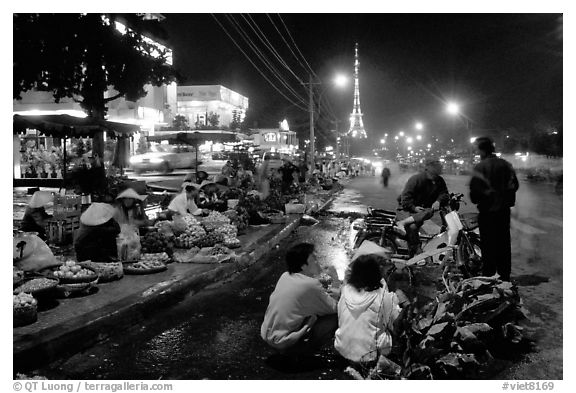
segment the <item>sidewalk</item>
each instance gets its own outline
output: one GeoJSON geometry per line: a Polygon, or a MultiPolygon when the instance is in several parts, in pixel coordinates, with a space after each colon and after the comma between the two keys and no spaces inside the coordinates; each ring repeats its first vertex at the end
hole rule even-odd
{"type": "MultiPolygon", "coordinates": [[[[251,226],[247,234],[238,236],[243,246],[235,252],[240,255],[236,262],[219,264],[194,264],[170,263],[166,271],[149,275],[125,275],[122,279],[108,283],[98,284],[98,291],[88,296],[58,300],[52,307],[38,312],[38,321],[30,325],[13,329],[13,367],[17,370],[29,370],[86,349],[154,315],[155,310],[168,307],[214,283],[221,281],[247,268],[261,258],[299,226],[301,215],[289,215],[288,221],[283,224],[273,224],[257,227],[251,226]]],[[[323,197],[323,209],[331,202],[333,192],[323,197]]]]}

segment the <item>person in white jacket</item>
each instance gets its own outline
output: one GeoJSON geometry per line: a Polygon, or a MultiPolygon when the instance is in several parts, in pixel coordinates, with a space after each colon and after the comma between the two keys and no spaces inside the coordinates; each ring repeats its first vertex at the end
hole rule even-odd
{"type": "Polygon", "coordinates": [[[399,315],[401,310],[398,304],[398,299],[395,293],[389,292],[386,283],[382,278],[379,261],[379,256],[372,254],[360,256],[352,262],[347,280],[341,291],[341,295],[338,305],[338,328],[335,334],[334,346],[340,355],[352,362],[359,363],[369,363],[377,360],[379,355],[387,355],[392,350],[392,337],[393,323],[399,315]]]}
{"type": "MultiPolygon", "coordinates": [[[[337,301],[324,290],[319,280],[315,278],[321,271],[314,252],[314,245],[307,243],[301,243],[291,248],[287,253],[286,258],[288,271],[282,274],[271,296],[261,328],[261,337],[268,345],[282,353],[293,354],[302,354],[312,352],[332,342],[338,324],[337,315],[337,301]]],[[[337,291],[331,295],[337,298],[337,291]]]]}

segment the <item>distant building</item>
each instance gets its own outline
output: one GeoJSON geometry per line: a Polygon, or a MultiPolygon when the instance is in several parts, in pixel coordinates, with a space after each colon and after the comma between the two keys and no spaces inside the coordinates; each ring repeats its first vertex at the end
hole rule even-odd
{"type": "Polygon", "coordinates": [[[216,114],[219,120],[218,127],[229,127],[236,115],[238,122],[242,122],[249,106],[249,100],[248,98],[221,85],[197,85],[195,86],[177,86],[177,113],[186,117],[191,127],[198,125],[204,126],[209,125],[209,116],[216,114]]]}
{"type": "Polygon", "coordinates": [[[299,142],[295,131],[274,128],[272,129],[251,129],[251,138],[254,144],[258,146],[261,151],[269,151],[289,154],[292,155],[297,151],[299,142]]]}

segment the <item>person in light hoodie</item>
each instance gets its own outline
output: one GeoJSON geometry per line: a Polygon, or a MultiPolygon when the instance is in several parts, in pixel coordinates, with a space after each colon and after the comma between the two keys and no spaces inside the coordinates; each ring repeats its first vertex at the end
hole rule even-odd
{"type": "Polygon", "coordinates": [[[367,254],[360,256],[351,263],[345,283],[341,289],[341,294],[338,304],[338,328],[335,334],[334,346],[338,353],[352,363],[369,364],[378,360],[378,355],[388,355],[392,348],[392,340],[393,324],[400,314],[397,294],[389,292],[385,281],[382,277],[379,260],[382,257],[372,254],[367,254]]]}

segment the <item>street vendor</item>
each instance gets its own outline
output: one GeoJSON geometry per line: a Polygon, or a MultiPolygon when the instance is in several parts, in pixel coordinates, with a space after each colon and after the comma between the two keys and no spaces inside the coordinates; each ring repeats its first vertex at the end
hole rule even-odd
{"type": "Polygon", "coordinates": [[[91,204],[85,212],[80,217],[80,227],[75,236],[74,244],[77,261],[81,261],[90,260],[96,262],[111,262],[117,260],[117,251],[116,238],[120,231],[120,227],[114,218],[116,211],[113,205],[105,203],[95,203],[91,204]]]}
{"type": "Polygon", "coordinates": [[[169,204],[168,209],[172,214],[187,215],[185,214],[201,215],[203,212],[196,203],[196,199],[198,196],[200,185],[192,182],[184,182],[182,185],[182,192],[175,197],[169,204]]]}
{"type": "Polygon", "coordinates": [[[116,211],[114,219],[121,225],[124,224],[129,224],[137,228],[147,226],[149,222],[144,210],[143,201],[146,199],[147,195],[140,195],[133,188],[129,188],[119,194],[116,198],[117,203],[115,207],[116,211]]]}
{"type": "Polygon", "coordinates": [[[49,218],[53,217],[46,212],[45,207],[49,204],[53,202],[53,198],[52,193],[45,191],[36,191],[33,195],[25,211],[25,213],[20,226],[20,229],[25,232],[36,232],[42,240],[46,240],[46,232],[45,227],[49,218]]]}

